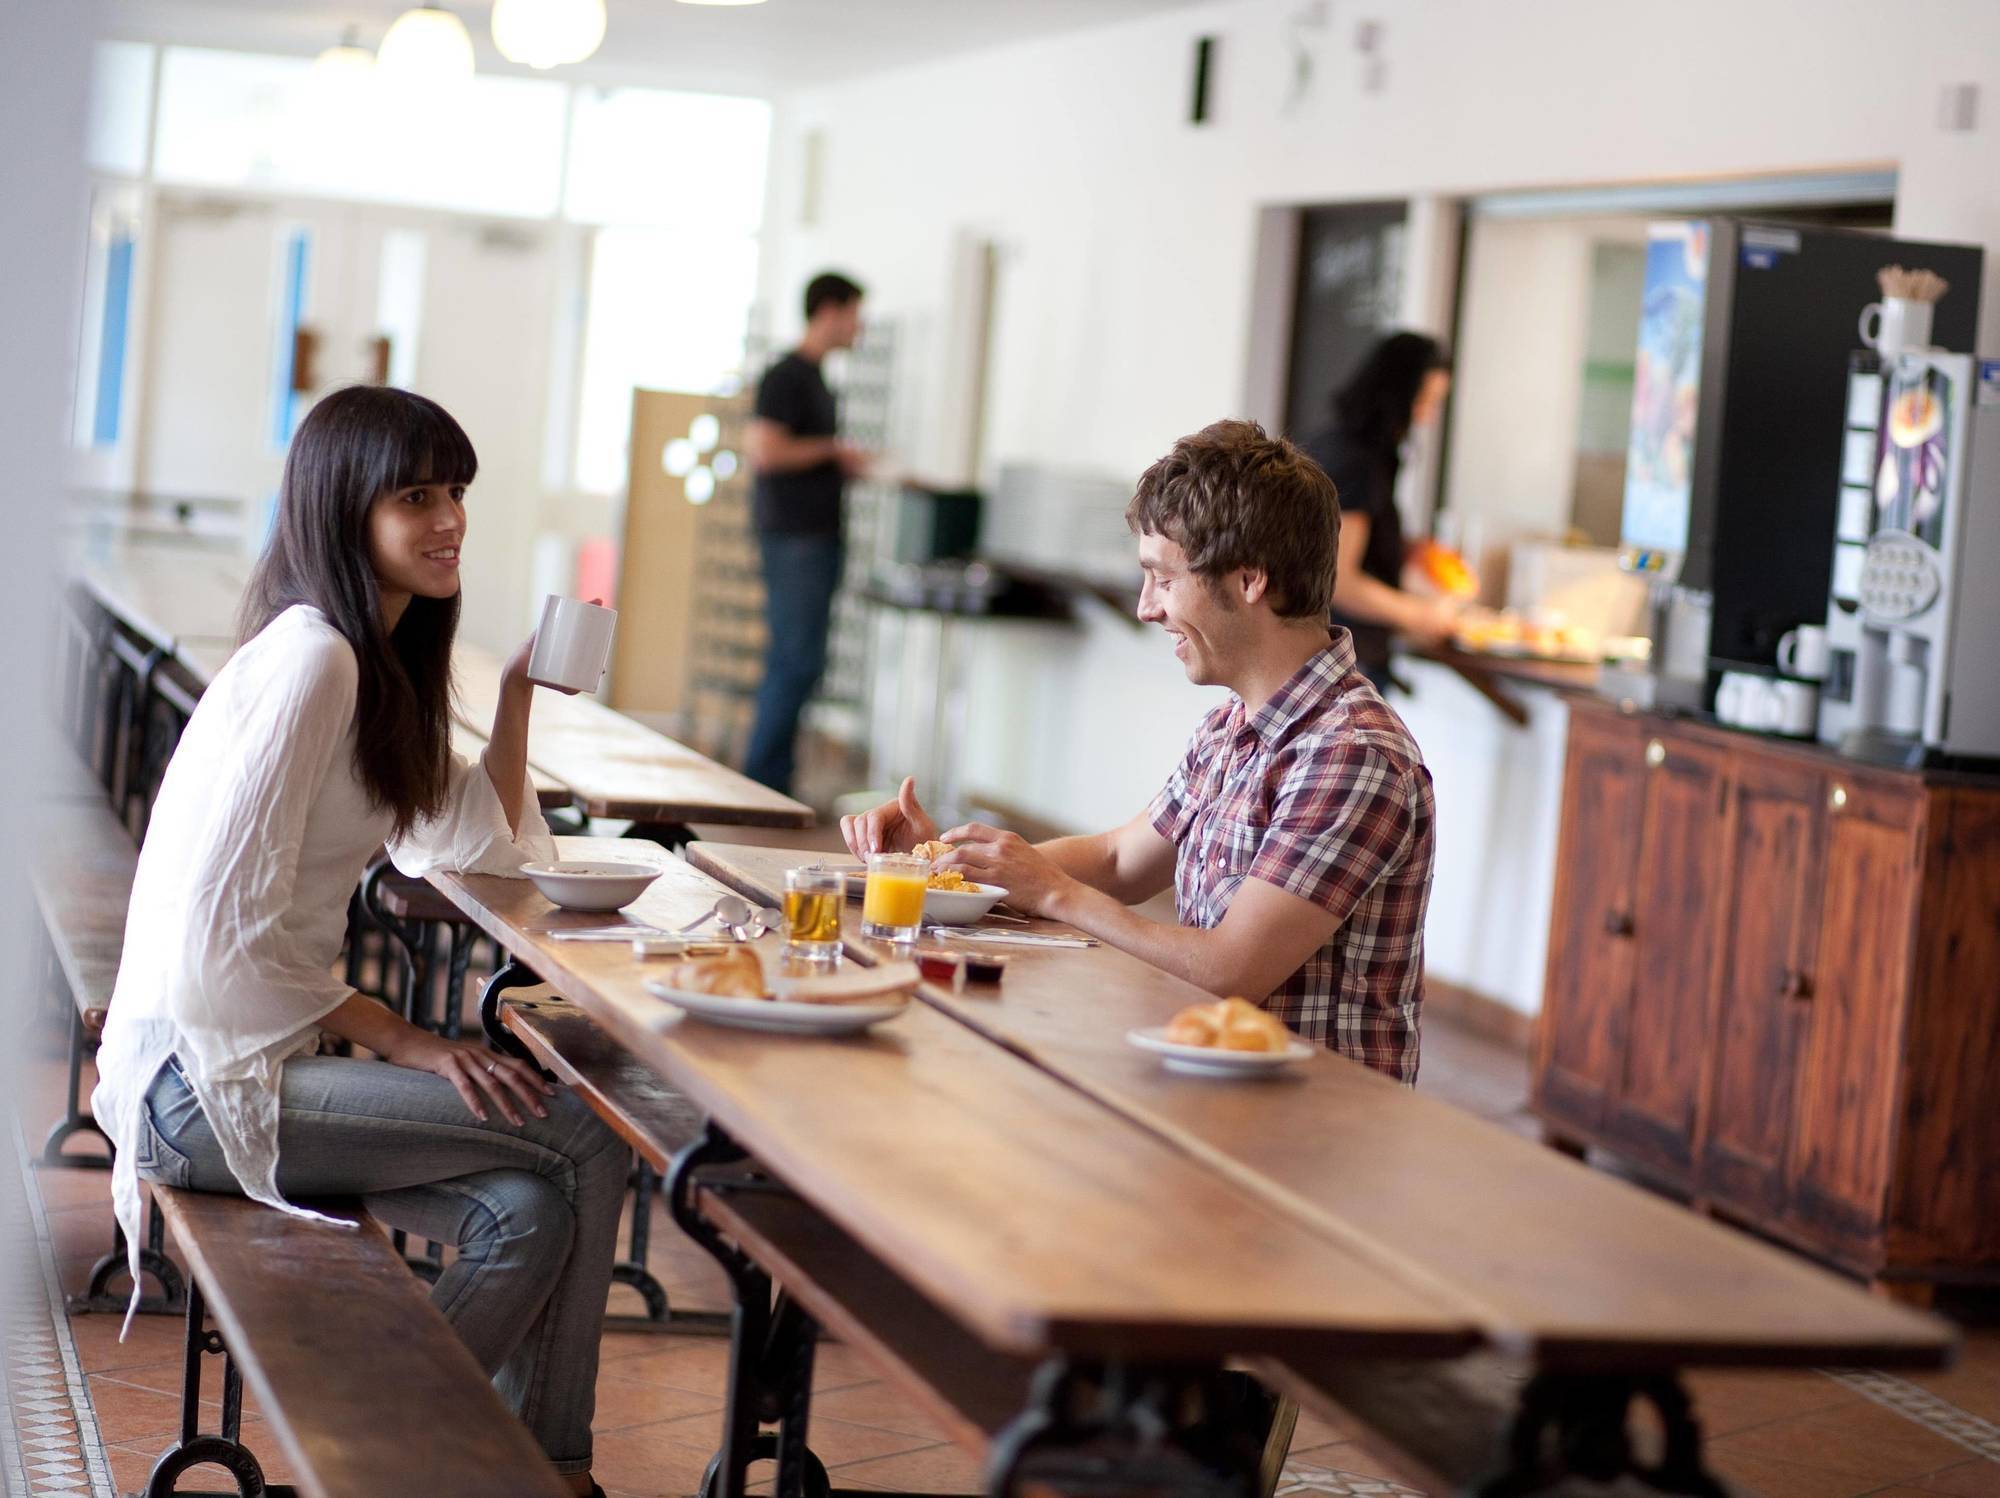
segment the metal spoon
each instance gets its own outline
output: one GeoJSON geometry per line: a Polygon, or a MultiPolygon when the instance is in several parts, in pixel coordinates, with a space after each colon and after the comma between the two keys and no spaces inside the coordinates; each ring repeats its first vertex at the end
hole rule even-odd
{"type": "Polygon", "coordinates": [[[751,911],[743,921],[732,921],[725,915],[719,922],[739,941],[755,941],[771,930],[778,929],[784,921],[783,913],[776,908],[767,906],[750,909],[746,904],[745,909],[751,911]]]}
{"type": "Polygon", "coordinates": [[[708,911],[670,933],[676,935],[687,934],[712,919],[725,926],[748,921],[755,911],[747,901],[733,894],[725,894],[719,898],[708,911]]]}

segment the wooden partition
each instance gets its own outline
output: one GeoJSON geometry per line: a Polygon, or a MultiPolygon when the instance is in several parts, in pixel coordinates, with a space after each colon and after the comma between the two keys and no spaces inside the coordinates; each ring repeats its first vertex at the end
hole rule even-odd
{"type": "Polygon", "coordinates": [[[731,738],[730,726],[701,701],[712,677],[744,655],[753,662],[761,646],[761,598],[748,535],[749,467],[741,447],[748,398],[640,389],[634,392],[629,486],[619,541],[619,622],[608,701],[624,712],[685,715],[688,731],[703,744],[731,738]],[[679,451],[669,472],[669,449],[679,441],[692,446],[679,451]],[[748,629],[757,637],[737,639],[748,629]]]}

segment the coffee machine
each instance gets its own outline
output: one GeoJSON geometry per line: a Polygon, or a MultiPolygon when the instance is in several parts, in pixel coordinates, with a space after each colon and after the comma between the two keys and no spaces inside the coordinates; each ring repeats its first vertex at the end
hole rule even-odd
{"type": "Polygon", "coordinates": [[[1824,435],[1840,424],[1847,357],[1863,307],[1879,294],[1876,272],[1888,263],[1935,271],[1955,289],[1937,308],[1933,339],[1947,350],[1974,347],[1982,257],[1980,248],[1922,243],[1845,229],[1719,217],[1656,223],[1649,230],[1621,531],[1621,564],[1648,580],[1653,603],[1652,656],[1647,668],[1605,672],[1600,690],[1658,707],[1707,710],[1725,673],[1776,674],[1780,641],[1800,624],[1819,621],[1826,609],[1828,567],[1834,547],[1837,458],[1824,435]]]}
{"type": "Polygon", "coordinates": [[[1826,619],[1831,658],[1821,694],[1820,738],[1859,758],[1908,765],[2000,762],[2000,360],[1924,350],[1885,357],[1857,354],[1850,363],[1837,530],[1826,619]]]}

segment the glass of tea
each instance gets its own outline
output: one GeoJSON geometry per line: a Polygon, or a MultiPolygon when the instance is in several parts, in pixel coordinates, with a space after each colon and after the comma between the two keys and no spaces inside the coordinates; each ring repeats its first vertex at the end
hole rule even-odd
{"type": "Polygon", "coordinates": [[[874,939],[899,943],[915,942],[921,930],[924,900],[932,867],[930,860],[912,854],[878,853],[869,858],[863,906],[863,935],[874,939]]]}
{"type": "Polygon", "coordinates": [[[828,962],[840,955],[844,882],[841,872],[799,867],[786,872],[783,907],[787,929],[787,954],[828,962]]]}

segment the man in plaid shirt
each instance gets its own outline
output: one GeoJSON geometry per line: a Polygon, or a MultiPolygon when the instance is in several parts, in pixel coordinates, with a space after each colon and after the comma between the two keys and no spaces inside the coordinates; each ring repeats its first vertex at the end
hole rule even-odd
{"type": "MultiPolygon", "coordinates": [[[[1336,492],[1324,473],[1289,442],[1268,437],[1254,422],[1222,421],[1184,439],[1144,473],[1127,511],[1145,575],[1138,616],[1165,629],[1191,682],[1229,687],[1232,697],[1207,715],[1170,779],[1146,810],[1115,831],[1036,844],[976,822],[949,831],[950,865],[1009,890],[1011,903],[1079,928],[1213,993],[1254,998],[1295,1031],[1409,1084],[1416,1079],[1423,980],[1422,934],[1435,857],[1430,774],[1406,728],[1357,668],[1348,632],[1326,623],[1340,526],[1336,492]],[[1173,880],[1179,925],[1150,921],[1128,908],[1162,890],[1173,880]]],[[[897,802],[841,823],[856,856],[928,840],[937,834],[907,780],[897,802]]]]}

